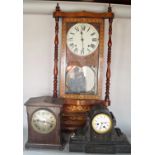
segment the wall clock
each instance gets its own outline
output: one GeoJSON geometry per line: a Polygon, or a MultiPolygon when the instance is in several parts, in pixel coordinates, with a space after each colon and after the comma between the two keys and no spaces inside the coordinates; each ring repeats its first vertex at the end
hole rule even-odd
{"type": "Polygon", "coordinates": [[[62,45],[61,43],[60,62],[60,92],[59,96],[65,99],[63,109],[63,117],[62,122],[64,130],[69,130],[73,131],[83,125],[85,122],[86,117],[83,114],[90,110],[92,106],[98,104],[103,104],[107,106],[110,104],[109,94],[110,74],[110,60],[111,44],[112,18],[115,16],[109,8],[108,12],[99,13],[83,11],[79,12],[65,12],[61,11],[59,5],[57,5],[56,10],[53,14],[55,21],[55,47],[54,70],[54,83],[53,96],[57,98],[58,62],[58,50],[59,40],[58,36],[59,28],[59,18],[61,18],[62,24],[61,30],[62,32],[61,37],[62,45]],[[104,23],[105,19],[109,19],[109,31],[108,52],[106,88],[103,88],[102,87],[103,74],[104,52],[104,23]],[[106,95],[105,100],[102,100],[102,89],[106,89],[106,95]]]}
{"type": "Polygon", "coordinates": [[[61,114],[60,114],[62,110],[63,100],[61,99],[55,99],[49,96],[45,96],[41,97],[31,98],[26,102],[25,106],[26,105],[28,117],[28,141],[25,146],[27,148],[33,147],[38,148],[53,148],[62,149],[63,147],[63,142],[61,130],[61,125],[60,121],[61,117],[61,114]]]}
{"type": "Polygon", "coordinates": [[[127,138],[122,132],[119,128],[115,128],[116,124],[116,120],[114,116],[105,106],[101,105],[96,105],[88,112],[86,125],[82,128],[78,129],[70,138],[69,143],[69,150],[72,152],[77,152],[96,153],[129,153],[131,152],[131,148],[130,144],[127,139],[127,138]]]}

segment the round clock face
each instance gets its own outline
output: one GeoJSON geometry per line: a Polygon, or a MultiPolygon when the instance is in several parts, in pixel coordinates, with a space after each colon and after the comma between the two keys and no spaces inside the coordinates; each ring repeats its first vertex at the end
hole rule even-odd
{"type": "Polygon", "coordinates": [[[93,25],[86,23],[80,23],[73,25],[69,30],[67,34],[67,45],[70,51],[74,54],[81,56],[86,56],[92,53],[97,49],[99,42],[99,34],[95,27],[93,25]]]}
{"type": "Polygon", "coordinates": [[[47,110],[43,109],[39,110],[33,113],[31,121],[31,124],[34,130],[39,133],[43,134],[47,134],[54,130],[54,129],[56,126],[56,119],[53,113],[47,110]]]}
{"type": "Polygon", "coordinates": [[[101,134],[108,132],[111,128],[112,126],[112,121],[110,117],[108,115],[104,114],[98,114],[95,116],[94,117],[92,121],[92,127],[95,132],[101,134]]]}

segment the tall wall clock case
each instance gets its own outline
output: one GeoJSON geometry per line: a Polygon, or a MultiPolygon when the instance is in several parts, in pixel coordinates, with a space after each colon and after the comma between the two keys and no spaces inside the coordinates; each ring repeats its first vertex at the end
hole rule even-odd
{"type": "MultiPolygon", "coordinates": [[[[103,72],[104,48],[104,18],[108,18],[113,17],[113,12],[103,13],[96,13],[83,11],[81,12],[64,12],[60,10],[59,6],[56,6],[56,11],[52,14],[55,18],[56,23],[55,30],[55,55],[54,78],[54,91],[53,93],[56,98],[57,94],[57,90],[58,60],[58,45],[59,41],[58,36],[58,32],[62,31],[61,40],[62,40],[60,56],[61,67],[60,74],[60,97],[65,98],[63,109],[63,116],[62,129],[67,130],[74,131],[85,123],[87,117],[83,115],[87,112],[96,104],[109,104],[108,95],[105,101],[101,100],[103,87],[102,88],[103,72]],[[59,30],[59,18],[63,19],[62,20],[62,29],[63,30],[59,30]]],[[[109,50],[111,47],[109,43],[109,50]]],[[[108,87],[106,90],[108,91],[108,87]]]]}

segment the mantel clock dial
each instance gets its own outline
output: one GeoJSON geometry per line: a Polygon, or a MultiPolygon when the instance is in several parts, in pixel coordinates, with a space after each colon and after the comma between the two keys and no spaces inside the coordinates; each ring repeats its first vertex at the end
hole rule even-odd
{"type": "Polygon", "coordinates": [[[110,130],[112,126],[112,121],[110,117],[106,114],[102,113],[95,115],[93,119],[92,120],[92,127],[95,132],[99,134],[102,134],[107,132],[110,131],[110,130]]]}
{"type": "Polygon", "coordinates": [[[40,109],[38,110],[32,115],[31,124],[34,130],[39,133],[43,134],[47,134],[51,132],[55,129],[56,125],[56,119],[55,115],[51,112],[47,110],[43,109],[40,109]]]}

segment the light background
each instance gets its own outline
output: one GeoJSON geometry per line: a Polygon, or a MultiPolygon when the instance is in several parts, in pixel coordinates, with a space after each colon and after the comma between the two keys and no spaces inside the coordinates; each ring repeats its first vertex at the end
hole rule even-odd
{"type": "MultiPolygon", "coordinates": [[[[153,19],[153,14],[155,13],[154,4],[153,0],[144,1],[134,0],[132,3],[132,21],[131,19],[132,27],[132,50],[131,48],[132,54],[131,63],[132,68],[131,81],[132,81],[131,85],[132,91],[131,90],[132,102],[132,116],[131,114],[132,122],[132,155],[150,155],[155,154],[154,143],[155,134],[154,111],[155,107],[154,100],[155,75],[154,70],[155,63],[154,59],[155,55],[154,50],[154,45],[155,23],[153,19]]],[[[1,145],[0,154],[14,154],[19,155],[23,154],[23,103],[23,81],[23,13],[23,8],[22,1],[16,0],[1,1],[0,18],[1,18],[0,39],[1,43],[0,50],[0,68],[1,72],[0,81],[1,106],[0,119],[1,124],[0,133],[1,140],[0,143],[1,145]]],[[[39,155],[43,155],[43,152],[40,152],[39,155]]],[[[52,154],[56,154],[55,152],[52,154]]]]}
{"type": "MultiPolygon", "coordinates": [[[[55,31],[54,33],[55,23],[54,19],[52,16],[52,12],[54,11],[56,4],[55,2],[48,3],[51,7],[51,13],[45,12],[47,5],[46,3],[41,3],[39,7],[44,7],[38,9],[34,6],[39,6],[39,3],[25,3],[24,7],[25,6],[23,18],[23,89],[23,103],[27,101],[30,97],[34,97],[46,95],[52,95],[53,87],[53,71],[54,41],[55,31]],[[31,8],[33,5],[34,9],[31,8]]],[[[116,118],[117,122],[117,126],[121,128],[124,133],[129,137],[131,136],[131,123],[130,116],[131,112],[130,87],[130,70],[131,36],[131,24],[130,14],[125,15],[130,10],[130,6],[124,6],[127,10],[126,12],[122,5],[114,5],[114,10],[116,10],[116,17],[113,22],[112,47],[112,55],[111,74],[112,72],[110,93],[111,101],[111,105],[109,108],[114,114],[116,118]],[[123,11],[117,12],[117,7],[120,7],[123,11]]],[[[107,5],[93,4],[93,8],[90,3],[75,3],[69,3],[62,2],[64,3],[59,3],[62,10],[74,10],[78,11],[82,10],[97,11],[104,11],[107,9],[107,5]]],[[[104,61],[103,88],[103,99],[105,92],[105,79],[107,51],[108,33],[108,20],[105,23],[105,36],[104,61]]],[[[27,121],[26,112],[24,106],[24,143],[27,139],[27,121]]],[[[60,25],[60,29],[59,39],[61,35],[61,23],[60,25]]],[[[59,45],[59,52],[61,48],[61,39],[59,45]]]]}

